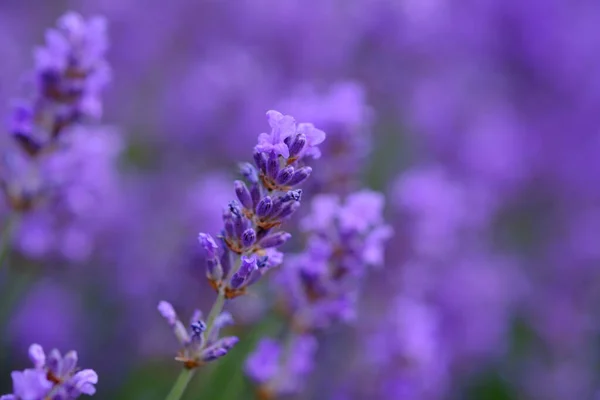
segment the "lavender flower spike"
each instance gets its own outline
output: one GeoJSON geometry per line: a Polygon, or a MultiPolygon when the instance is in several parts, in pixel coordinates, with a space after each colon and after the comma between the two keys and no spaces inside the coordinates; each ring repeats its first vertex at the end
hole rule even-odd
{"type": "Polygon", "coordinates": [[[272,132],[260,134],[253,155],[255,166],[245,163],[240,165],[241,172],[246,181],[238,180],[234,182],[234,190],[237,200],[233,200],[223,209],[223,229],[218,242],[206,233],[199,233],[200,241],[206,253],[207,265],[207,276],[212,287],[229,299],[244,295],[248,287],[255,283],[270,269],[280,264],[284,256],[277,249],[290,239],[291,235],[286,232],[277,230],[300,206],[302,190],[296,187],[304,182],[311,176],[312,168],[306,165],[306,158],[318,158],[320,154],[318,147],[325,139],[325,133],[308,123],[297,124],[293,117],[271,110],[266,113],[272,132]]]}
{"type": "Polygon", "coordinates": [[[234,321],[229,313],[224,312],[215,318],[212,329],[208,335],[206,331],[207,327],[206,323],[201,319],[201,313],[196,311],[189,325],[189,329],[179,320],[172,305],[165,301],[161,301],[158,306],[158,310],[167,321],[173,330],[176,337],[181,347],[181,350],[175,359],[183,363],[186,369],[193,369],[224,356],[234,347],[239,338],[233,336],[225,337],[219,339],[219,332],[222,327],[230,324],[234,321]]]}
{"type": "Polygon", "coordinates": [[[14,371],[11,375],[13,382],[13,394],[0,396],[0,400],[40,400],[48,398],[55,400],[70,400],[78,398],[81,394],[92,395],[96,392],[95,385],[98,381],[98,376],[95,371],[90,369],[78,370],[77,365],[77,352],[71,351],[63,356],[56,348],[46,355],[41,346],[34,344],[30,346],[29,353],[31,359],[34,364],[34,368],[21,371],[14,371]]]}
{"type": "Polygon", "coordinates": [[[35,97],[15,104],[11,132],[23,150],[31,156],[35,156],[52,146],[67,128],[86,119],[100,119],[102,112],[101,93],[110,79],[110,70],[105,58],[108,42],[106,32],[106,22],[101,16],[86,20],[78,13],[70,12],[58,19],[57,28],[49,30],[46,35],[46,46],[35,50],[36,67],[35,97]]]}

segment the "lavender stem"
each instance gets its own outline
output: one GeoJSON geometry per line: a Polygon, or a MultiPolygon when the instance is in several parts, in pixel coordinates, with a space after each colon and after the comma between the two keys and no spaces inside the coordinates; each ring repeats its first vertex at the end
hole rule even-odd
{"type": "MultiPolygon", "coordinates": [[[[175,383],[167,397],[166,400],[180,400],[194,374],[196,368],[192,369],[184,368],[178,377],[175,383]]],[[[224,291],[220,290],[216,299],[212,307],[207,320],[206,337],[210,337],[210,334],[214,326],[214,322],[217,316],[222,313],[225,301],[224,291]]]]}

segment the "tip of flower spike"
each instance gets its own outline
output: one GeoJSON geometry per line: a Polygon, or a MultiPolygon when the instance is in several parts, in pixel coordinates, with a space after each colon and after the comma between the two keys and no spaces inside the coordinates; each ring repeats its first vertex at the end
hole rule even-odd
{"type": "Polygon", "coordinates": [[[209,234],[203,233],[202,232],[198,234],[198,240],[200,244],[204,249],[206,252],[208,257],[210,258],[215,256],[215,252],[218,248],[218,246],[216,242],[213,237],[209,234]]]}
{"type": "Polygon", "coordinates": [[[171,325],[175,324],[177,317],[176,313],[173,307],[170,303],[165,301],[160,301],[157,308],[159,312],[168,322],[171,325]]]}
{"type": "Polygon", "coordinates": [[[41,345],[37,344],[32,344],[29,349],[28,354],[29,352],[29,357],[32,362],[36,368],[41,368],[45,365],[46,361],[46,358],[45,353],[41,345]]]}

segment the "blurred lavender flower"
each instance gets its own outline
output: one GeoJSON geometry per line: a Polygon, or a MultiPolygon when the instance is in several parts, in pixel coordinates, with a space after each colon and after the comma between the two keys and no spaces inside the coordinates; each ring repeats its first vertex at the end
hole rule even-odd
{"type": "Polygon", "coordinates": [[[70,12],[60,18],[56,29],[49,30],[46,35],[46,46],[35,50],[36,65],[34,86],[32,98],[15,106],[10,131],[23,150],[32,156],[36,156],[42,151],[53,145],[55,140],[64,133],[65,129],[86,119],[99,119],[102,114],[102,105],[100,95],[110,78],[110,71],[104,56],[108,46],[106,31],[106,21],[100,17],[94,17],[87,21],[78,13],[70,12]]]}
{"type": "Polygon", "coordinates": [[[18,102],[13,111],[10,131],[17,147],[10,147],[3,156],[0,177],[0,183],[9,204],[15,211],[24,213],[16,240],[21,250],[33,258],[55,253],[72,260],[86,259],[92,251],[92,238],[106,222],[115,204],[117,176],[115,166],[123,145],[119,135],[111,128],[84,126],[85,122],[98,120],[102,114],[100,95],[110,78],[110,70],[104,58],[108,45],[104,18],[96,17],[86,21],[78,13],[68,13],[59,19],[57,28],[47,31],[47,46],[36,50],[36,69],[30,98],[18,102]]]}
{"type": "Polygon", "coordinates": [[[255,166],[248,163],[239,166],[246,181],[236,181],[234,185],[237,201],[231,201],[223,213],[224,230],[218,240],[205,233],[200,233],[199,240],[206,253],[207,276],[212,286],[218,291],[222,290],[226,298],[230,299],[245,294],[247,287],[255,283],[269,270],[282,262],[283,254],[276,249],[292,238],[289,233],[274,230],[293,214],[300,205],[302,190],[294,188],[307,180],[312,171],[311,167],[304,165],[306,158],[318,158],[320,154],[318,145],[324,141],[326,134],[308,123],[297,124],[293,117],[271,110],[266,113],[272,132],[260,134],[254,153],[255,166]],[[233,254],[240,256],[240,262],[234,266],[233,254]]]}
{"type": "Polygon", "coordinates": [[[98,381],[98,375],[93,369],[78,370],[77,365],[78,358],[76,351],[71,351],[63,356],[56,348],[47,354],[39,344],[32,344],[29,349],[29,356],[34,365],[34,369],[27,369],[23,371],[16,371],[11,374],[13,381],[13,394],[1,396],[0,400],[40,400],[50,398],[56,400],[69,400],[78,398],[81,394],[92,395],[96,393],[95,385],[98,381]]]}
{"type": "Polygon", "coordinates": [[[380,267],[383,262],[383,245],[392,235],[392,229],[385,224],[382,216],[384,201],[382,194],[366,190],[349,194],[343,203],[337,195],[318,195],[312,201],[311,214],[302,219],[302,228],[309,234],[306,250],[302,253],[289,258],[285,269],[275,277],[273,283],[287,314],[292,318],[294,327],[302,331],[326,328],[336,321],[348,321],[354,319],[356,302],[362,279],[369,266],[380,267]]]}
{"type": "Polygon", "coordinates": [[[231,336],[219,338],[219,331],[225,326],[234,323],[230,313],[224,312],[217,316],[212,324],[211,329],[207,331],[207,325],[202,319],[202,314],[198,309],[193,314],[188,328],[179,320],[175,311],[172,305],[165,301],[161,301],[158,306],[158,310],[171,327],[178,341],[182,348],[176,360],[184,363],[185,369],[192,369],[225,356],[235,345],[238,341],[237,337],[231,336]]]}
{"type": "Polygon", "coordinates": [[[293,336],[288,343],[283,344],[271,338],[261,339],[256,348],[246,361],[245,372],[258,386],[258,395],[261,400],[274,399],[281,395],[297,394],[304,386],[307,378],[314,368],[314,358],[317,348],[317,341],[315,337],[308,335],[293,336]]]}
{"type": "MultiPolygon", "coordinates": [[[[116,167],[117,160],[122,150],[122,139],[117,131],[104,127],[94,128],[74,127],[69,134],[60,139],[61,146],[50,156],[41,158],[37,163],[39,174],[37,181],[43,188],[43,198],[38,198],[39,203],[23,216],[16,238],[17,244],[23,253],[34,258],[57,254],[74,261],[80,261],[89,257],[93,249],[94,236],[109,224],[117,206],[119,183],[116,167]]],[[[20,191],[25,193],[27,189],[20,191]]]]}

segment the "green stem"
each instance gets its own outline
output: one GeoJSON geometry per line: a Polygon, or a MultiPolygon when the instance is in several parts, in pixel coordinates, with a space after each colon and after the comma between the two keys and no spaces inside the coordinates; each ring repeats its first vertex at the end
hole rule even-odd
{"type": "Polygon", "coordinates": [[[165,400],[179,400],[182,396],[189,383],[194,375],[195,369],[188,369],[184,368],[178,377],[173,387],[165,400]]]}
{"type": "Polygon", "coordinates": [[[10,212],[7,217],[5,224],[0,237],[0,269],[4,266],[5,260],[8,256],[10,252],[10,245],[13,233],[14,230],[17,224],[18,216],[15,212],[10,212]]]}
{"type": "Polygon", "coordinates": [[[212,307],[206,322],[207,326],[205,338],[210,338],[210,334],[214,327],[214,322],[217,316],[222,312],[225,302],[225,298],[224,294],[221,289],[218,294],[218,295],[212,307]]]}
{"type": "MultiPolygon", "coordinates": [[[[195,369],[190,369],[184,368],[177,379],[166,399],[167,400],[180,400],[183,395],[195,372],[195,369]]],[[[205,337],[208,338],[214,327],[214,322],[217,316],[222,312],[225,301],[225,297],[223,292],[219,291],[218,295],[212,307],[207,320],[207,327],[205,337]]]]}

